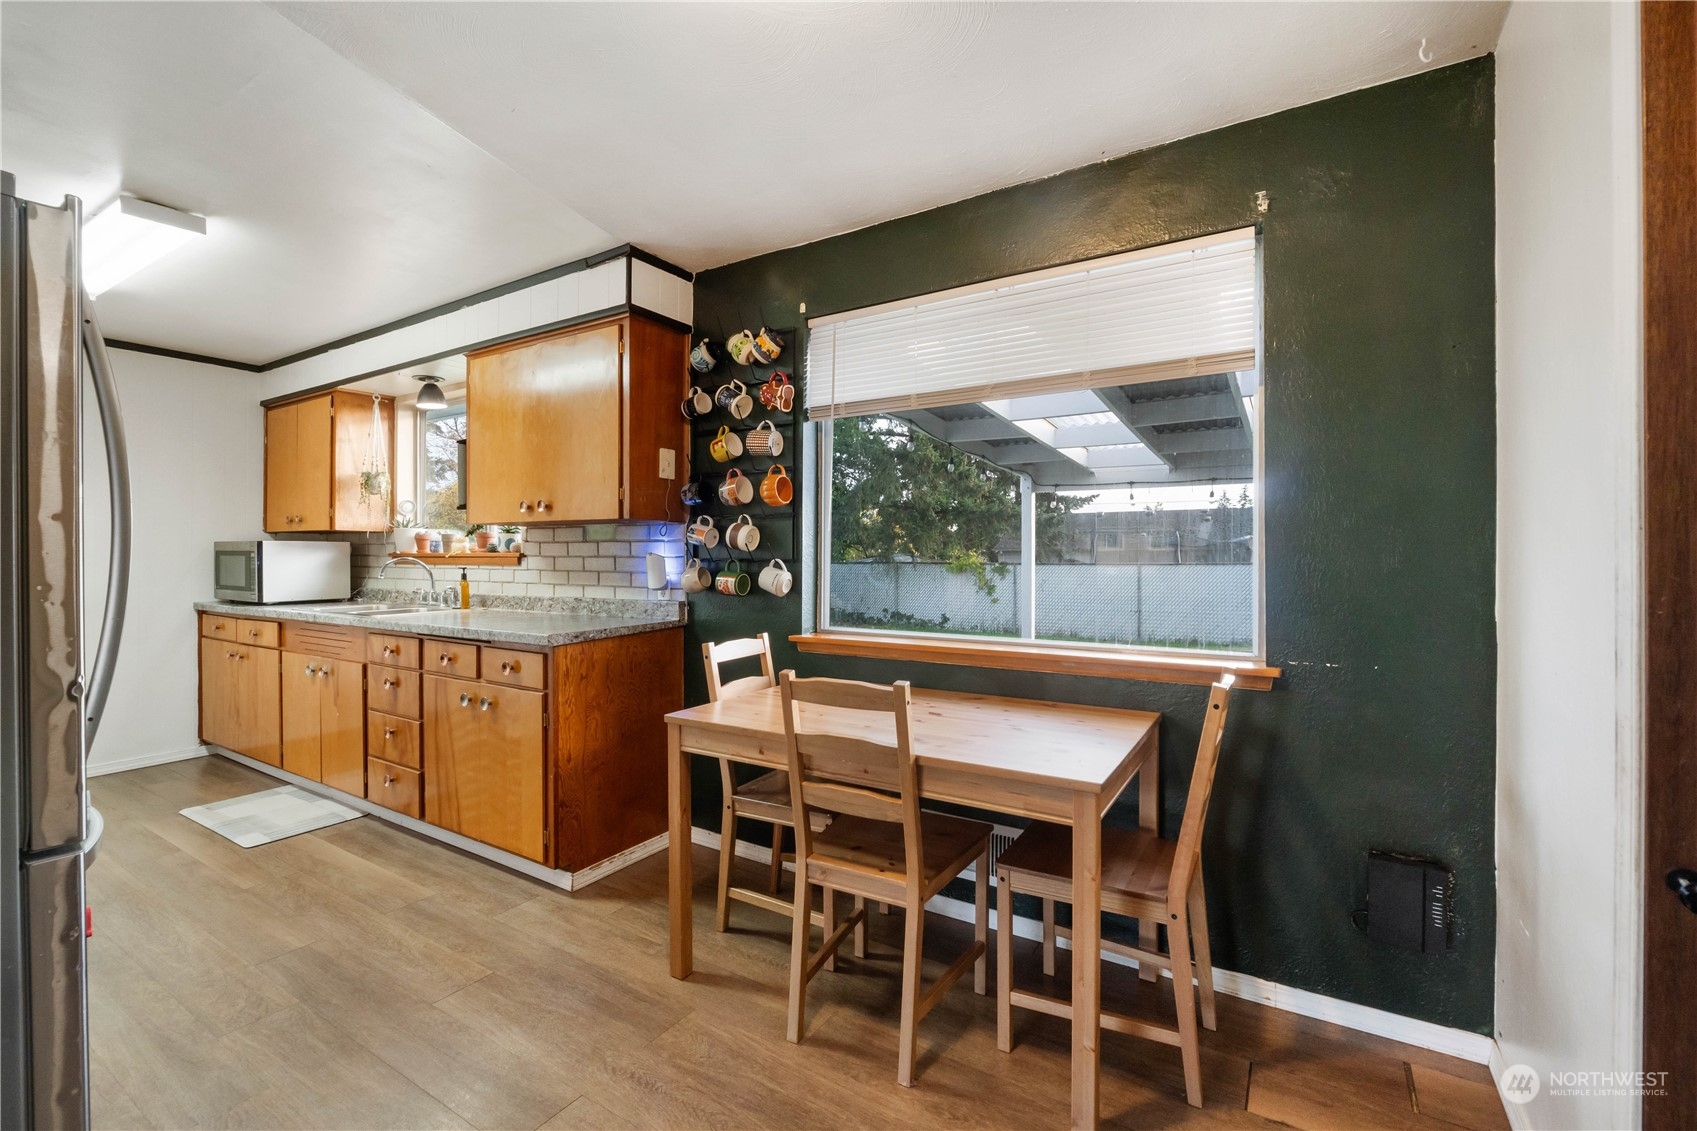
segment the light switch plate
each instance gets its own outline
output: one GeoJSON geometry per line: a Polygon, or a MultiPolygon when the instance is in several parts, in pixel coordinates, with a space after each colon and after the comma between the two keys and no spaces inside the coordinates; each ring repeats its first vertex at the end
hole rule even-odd
{"type": "Polygon", "coordinates": [[[659,451],[659,477],[665,480],[672,480],[676,478],[676,453],[674,449],[662,448],[659,451]]]}

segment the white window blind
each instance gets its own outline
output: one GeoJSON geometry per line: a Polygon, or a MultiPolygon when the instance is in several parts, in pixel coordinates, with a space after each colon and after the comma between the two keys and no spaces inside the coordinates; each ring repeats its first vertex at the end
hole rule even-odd
{"type": "Polygon", "coordinates": [[[1252,369],[1257,366],[1257,280],[1255,231],[1249,228],[982,283],[912,299],[811,319],[808,324],[806,408],[813,419],[958,404],[1041,392],[1252,369]]]}

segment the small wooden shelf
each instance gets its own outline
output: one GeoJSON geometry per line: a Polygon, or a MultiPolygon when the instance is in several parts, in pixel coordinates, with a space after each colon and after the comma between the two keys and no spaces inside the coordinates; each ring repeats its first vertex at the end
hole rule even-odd
{"type": "Polygon", "coordinates": [[[414,558],[427,564],[453,564],[462,566],[509,567],[518,565],[524,554],[515,551],[499,552],[470,550],[464,553],[420,553],[396,550],[389,553],[390,558],[414,558]]]}

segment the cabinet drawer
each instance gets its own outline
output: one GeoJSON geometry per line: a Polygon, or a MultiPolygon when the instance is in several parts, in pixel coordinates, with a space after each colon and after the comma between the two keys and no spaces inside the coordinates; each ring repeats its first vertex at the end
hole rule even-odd
{"type": "Polygon", "coordinates": [[[420,638],[371,633],[367,635],[366,656],[368,662],[392,666],[417,669],[420,664],[420,638]]]}
{"type": "Polygon", "coordinates": [[[367,796],[369,800],[416,819],[422,819],[420,772],[373,757],[367,759],[367,796]]]}
{"type": "Polygon", "coordinates": [[[237,618],[222,615],[202,613],[201,618],[201,635],[225,641],[235,642],[240,640],[237,618]]]}
{"type": "Polygon", "coordinates": [[[422,768],[420,730],[421,723],[373,711],[368,713],[367,751],[369,756],[415,769],[422,768]]]}
{"type": "Polygon", "coordinates": [[[441,639],[426,639],[424,643],[424,667],[434,674],[474,680],[478,675],[478,646],[467,642],[441,639]]]}
{"type": "Polygon", "coordinates": [[[482,678],[488,682],[538,690],[545,690],[545,658],[543,654],[485,646],[481,650],[482,678]]]}
{"type": "Polygon", "coordinates": [[[418,671],[372,666],[368,670],[367,704],[372,711],[414,719],[419,719],[421,706],[420,677],[418,671]]]}
{"type": "Polygon", "coordinates": [[[239,619],[235,622],[237,635],[235,639],[239,642],[257,647],[279,648],[279,626],[277,622],[239,619]]]}

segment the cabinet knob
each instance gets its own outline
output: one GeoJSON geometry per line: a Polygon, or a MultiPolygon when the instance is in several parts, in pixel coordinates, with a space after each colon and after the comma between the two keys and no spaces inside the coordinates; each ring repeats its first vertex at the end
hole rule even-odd
{"type": "Polygon", "coordinates": [[[479,704],[480,710],[487,711],[494,705],[494,701],[487,697],[480,697],[479,704]]]}
{"type": "Polygon", "coordinates": [[[381,651],[382,655],[386,656],[396,654],[397,650],[388,645],[383,645],[381,651]]]}
{"type": "Polygon", "coordinates": [[[516,672],[520,669],[518,663],[513,661],[503,661],[500,667],[502,674],[511,674],[516,672]]]}
{"type": "Polygon", "coordinates": [[[397,685],[395,680],[385,677],[383,681],[383,686],[387,689],[394,689],[397,685]]]}
{"type": "Polygon", "coordinates": [[[238,654],[232,651],[226,651],[226,658],[233,659],[237,658],[238,654]]]}
{"type": "Polygon", "coordinates": [[[469,708],[471,705],[471,696],[467,693],[463,693],[460,697],[460,706],[469,708]]]}
{"type": "Polygon", "coordinates": [[[313,664],[309,663],[303,668],[306,675],[311,676],[316,674],[317,670],[313,664]]]}
{"type": "Polygon", "coordinates": [[[453,661],[453,657],[450,653],[444,652],[439,655],[439,661],[443,666],[447,666],[453,661]]]}
{"type": "Polygon", "coordinates": [[[528,501],[521,499],[518,504],[518,510],[521,512],[527,512],[531,509],[528,501]]]}
{"type": "Polygon", "coordinates": [[[396,733],[395,728],[389,727],[385,727],[383,736],[386,741],[392,739],[396,733]]]}
{"type": "Polygon", "coordinates": [[[539,499],[536,504],[536,510],[539,512],[545,512],[551,509],[551,504],[547,500],[539,499]]]}
{"type": "Polygon", "coordinates": [[[217,631],[221,631],[225,629],[225,624],[221,622],[218,622],[213,625],[213,628],[217,631]]]}
{"type": "Polygon", "coordinates": [[[327,677],[332,674],[332,669],[328,667],[321,667],[318,674],[321,676],[327,677]]]}
{"type": "Polygon", "coordinates": [[[384,786],[387,787],[393,786],[395,780],[392,775],[386,772],[384,778],[384,786]]]}

